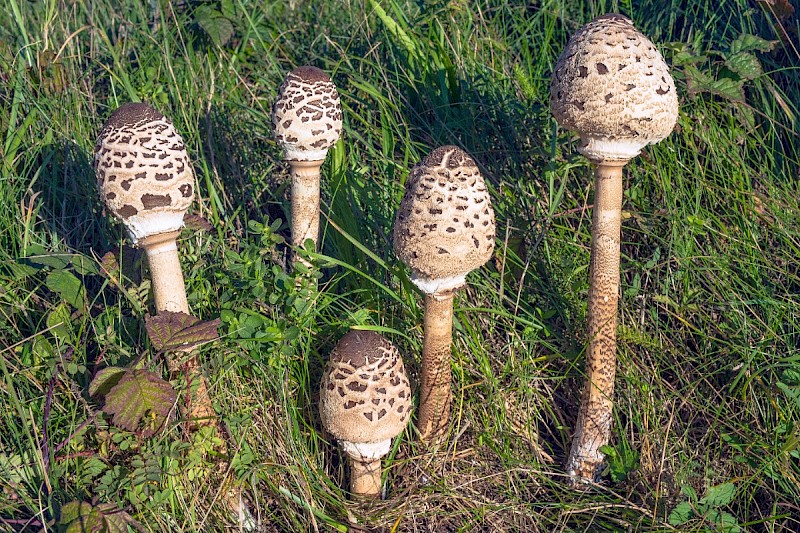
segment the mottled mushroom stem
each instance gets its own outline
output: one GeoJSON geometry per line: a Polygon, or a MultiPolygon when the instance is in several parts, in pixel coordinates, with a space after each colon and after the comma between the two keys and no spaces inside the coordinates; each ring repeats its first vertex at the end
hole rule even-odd
{"type": "Polygon", "coordinates": [[[350,457],[351,476],[350,485],[351,494],[365,498],[369,498],[380,499],[382,491],[381,474],[382,476],[382,465],[380,459],[368,460],[358,459],[350,457]]]}
{"type": "MultiPolygon", "coordinates": [[[[292,189],[291,194],[291,234],[293,246],[300,248],[310,238],[316,246],[319,233],[320,201],[320,170],[323,160],[316,161],[289,161],[291,168],[292,189]]],[[[293,256],[293,262],[300,261],[307,266],[312,266],[307,260],[302,259],[296,251],[293,256]]]]}
{"type": "MultiPolygon", "coordinates": [[[[151,273],[151,280],[156,309],[160,313],[166,311],[190,314],[182,271],[179,259],[176,240],[180,231],[173,231],[149,236],[142,239],[138,243],[146,252],[151,273]]],[[[192,353],[185,363],[190,382],[188,385],[193,397],[189,411],[183,413],[195,427],[215,424],[216,414],[211,403],[206,380],[199,370],[200,365],[196,353],[192,353]]],[[[170,372],[175,373],[182,369],[183,363],[176,358],[168,357],[167,364],[170,372]]]]}
{"type": "Polygon", "coordinates": [[[586,380],[571,450],[566,469],[574,482],[593,481],[597,476],[604,460],[604,454],[598,449],[609,442],[612,417],[613,396],[616,365],[616,334],[619,281],[622,187],[622,168],[627,161],[598,163],[595,170],[595,200],[593,212],[592,239],[590,265],[590,282],[587,307],[589,345],[586,352],[586,380]]]}
{"type": "Polygon", "coordinates": [[[451,399],[451,374],[450,357],[452,340],[453,302],[454,290],[443,294],[425,294],[424,324],[424,333],[420,393],[420,406],[417,424],[422,440],[434,439],[444,434],[448,425],[451,399]]]}

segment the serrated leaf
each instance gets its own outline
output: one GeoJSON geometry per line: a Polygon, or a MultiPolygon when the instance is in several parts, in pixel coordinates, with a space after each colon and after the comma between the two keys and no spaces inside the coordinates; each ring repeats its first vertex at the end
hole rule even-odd
{"type": "Polygon", "coordinates": [[[100,395],[105,397],[113,387],[117,385],[119,381],[125,373],[127,369],[116,367],[109,367],[99,370],[89,385],[89,392],[90,396],[100,395]]]}
{"type": "Polygon", "coordinates": [[[742,103],[745,101],[743,85],[745,80],[735,80],[728,78],[715,79],[691,65],[685,66],[685,72],[687,76],[687,85],[689,93],[693,95],[702,92],[706,92],[720,96],[729,100],[742,103]]]}
{"type": "Polygon", "coordinates": [[[221,320],[200,321],[197,317],[183,313],[170,312],[166,311],[154,316],[146,316],[145,323],[147,332],[155,348],[160,351],[169,351],[184,350],[205,342],[213,341],[219,337],[218,329],[221,320]]]}
{"type": "Polygon", "coordinates": [[[199,215],[193,214],[186,214],[183,220],[186,228],[194,230],[210,231],[213,227],[211,223],[203,217],[199,215]]]}
{"type": "Polygon", "coordinates": [[[732,483],[729,482],[710,487],[706,492],[705,496],[699,501],[700,504],[709,506],[710,507],[718,507],[725,506],[732,502],[736,493],[736,486],[732,483]]]}
{"type": "Polygon", "coordinates": [[[102,504],[94,507],[90,503],[73,501],[62,506],[59,525],[66,526],[66,533],[127,533],[127,524],[133,522],[132,518],[125,512],[119,509],[113,504],[102,504]]]}
{"type": "Polygon", "coordinates": [[[163,425],[177,397],[175,392],[171,385],[152,372],[142,369],[127,370],[115,386],[106,394],[103,411],[111,415],[114,425],[133,432],[137,432],[143,436],[150,436],[163,425]],[[143,427],[143,422],[149,414],[152,418],[152,422],[143,427]]]}
{"type": "Polygon", "coordinates": [[[46,278],[45,283],[50,290],[59,294],[64,300],[77,309],[82,309],[84,306],[85,291],[82,283],[77,277],[70,272],[65,270],[56,270],[49,273],[46,278]]]}
{"type": "Polygon", "coordinates": [[[682,502],[675,507],[668,517],[669,524],[676,526],[682,525],[689,521],[693,515],[693,510],[691,504],[688,502],[682,502]]]}
{"type": "Polygon", "coordinates": [[[754,79],[761,75],[763,72],[760,62],[756,56],[748,52],[739,52],[727,58],[725,65],[732,71],[741,77],[749,80],[754,79]]]}
{"type": "Polygon", "coordinates": [[[195,20],[198,24],[217,46],[222,46],[226,44],[233,35],[234,31],[232,22],[221,13],[207,5],[201,5],[195,10],[194,15],[195,20]]]}
{"type": "Polygon", "coordinates": [[[755,35],[749,34],[742,34],[732,42],[729,49],[731,54],[735,54],[741,52],[746,52],[755,51],[766,52],[771,51],[777,42],[778,41],[770,41],[755,35]]]}

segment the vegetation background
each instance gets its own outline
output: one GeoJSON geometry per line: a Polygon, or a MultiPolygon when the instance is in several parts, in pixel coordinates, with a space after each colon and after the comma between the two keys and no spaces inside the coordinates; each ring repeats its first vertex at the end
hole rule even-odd
{"type": "Polygon", "coordinates": [[[0,530],[31,531],[66,529],[79,501],[110,531],[219,531],[235,525],[221,501],[223,475],[241,485],[251,510],[265,531],[347,531],[348,521],[385,531],[799,531],[800,523],[800,148],[800,17],[786,0],[499,1],[491,0],[254,1],[250,0],[5,0],[0,15],[0,530]],[[348,501],[346,464],[317,419],[316,390],[326,355],[349,327],[378,329],[399,346],[414,377],[421,348],[421,299],[391,251],[390,229],[409,169],[434,147],[456,143],[473,155],[489,182],[499,225],[495,257],[456,299],[453,430],[439,450],[423,449],[407,429],[387,461],[388,499],[370,506],[348,501]],[[673,68],[682,107],[678,126],[668,140],[647,149],[626,168],[617,390],[610,464],[601,484],[584,493],[569,489],[563,473],[583,377],[584,324],[590,237],[591,167],[575,150],[575,136],[558,129],[548,110],[548,76],[569,35],[598,14],[624,12],[658,45],[673,68]],[[184,422],[174,417],[151,437],[117,427],[88,388],[95,373],[108,366],[147,368],[166,378],[163,358],[146,333],[143,320],[152,307],[146,263],[101,208],[91,164],[95,135],[114,107],[131,100],[146,100],[173,119],[194,161],[199,195],[192,212],[210,222],[208,230],[186,230],[179,242],[192,312],[204,320],[221,318],[220,339],[203,345],[202,358],[217,410],[230,430],[231,468],[219,473],[212,434],[186,434],[184,422]],[[296,285],[287,267],[287,168],[271,135],[270,108],[286,72],[307,63],[331,72],[345,108],[345,132],[323,168],[323,227],[319,290],[296,285]]]}

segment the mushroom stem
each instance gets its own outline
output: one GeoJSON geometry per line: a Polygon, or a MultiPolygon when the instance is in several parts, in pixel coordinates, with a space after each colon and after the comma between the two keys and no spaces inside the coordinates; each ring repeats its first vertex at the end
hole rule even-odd
{"type": "Polygon", "coordinates": [[[593,211],[590,280],[587,311],[589,344],[586,353],[586,379],[574,437],[566,469],[574,482],[593,482],[604,462],[604,454],[598,449],[609,442],[612,414],[614,382],[616,366],[616,334],[619,281],[622,187],[622,168],[627,161],[598,163],[595,170],[595,202],[593,211]]]}
{"type": "MultiPolygon", "coordinates": [[[[320,200],[320,170],[323,160],[311,161],[290,161],[292,185],[291,198],[291,235],[293,247],[302,247],[307,239],[311,239],[316,247],[319,232],[320,200]]],[[[303,259],[295,251],[292,262],[300,261],[307,266],[311,266],[309,262],[303,259]]]]}
{"type": "Polygon", "coordinates": [[[382,467],[380,459],[373,460],[359,459],[350,457],[351,473],[351,482],[350,480],[351,492],[353,495],[368,498],[381,499],[382,485],[381,481],[382,467]]]}
{"type": "Polygon", "coordinates": [[[451,399],[451,373],[450,358],[452,338],[453,306],[453,291],[449,291],[446,295],[425,294],[423,349],[420,392],[420,406],[417,424],[422,441],[438,437],[445,433],[448,424],[451,399]]]}
{"type": "MultiPolygon", "coordinates": [[[[151,272],[151,280],[157,313],[161,313],[166,311],[190,314],[176,242],[179,232],[175,231],[148,236],[138,243],[146,252],[151,272]]],[[[190,353],[185,363],[187,376],[190,381],[188,385],[193,400],[183,414],[189,419],[192,425],[201,426],[215,424],[216,414],[211,403],[206,380],[200,372],[200,364],[196,353],[190,353]]],[[[171,373],[180,372],[182,366],[181,358],[167,357],[167,364],[171,373]]]]}
{"type": "Polygon", "coordinates": [[[141,240],[139,244],[145,249],[150,267],[151,273],[151,280],[156,308],[159,312],[165,311],[189,313],[189,309],[185,289],[184,280],[181,268],[176,242],[179,231],[174,231],[148,236],[141,240]]]}

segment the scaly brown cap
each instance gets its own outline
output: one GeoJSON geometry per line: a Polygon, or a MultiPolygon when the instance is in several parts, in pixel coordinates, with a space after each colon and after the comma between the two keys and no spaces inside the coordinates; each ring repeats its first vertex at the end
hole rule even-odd
{"type": "Polygon", "coordinates": [[[550,88],[550,107],[552,113],[561,126],[577,132],[581,138],[580,152],[593,161],[626,161],[637,155],[644,146],[660,141],[671,133],[678,116],[678,102],[674,83],[663,57],[648,38],[636,30],[631,20],[619,14],[609,14],[597,18],[582,27],[570,38],[555,67],[550,88]]]}
{"type": "Polygon", "coordinates": [[[124,223],[134,243],[148,236],[179,230],[183,225],[183,218],[194,197],[194,175],[183,140],[171,122],[155,109],[144,103],[126,103],[113,112],[99,134],[95,148],[94,167],[101,196],[111,212],[124,223]]]}
{"type": "Polygon", "coordinates": [[[272,123],[276,138],[283,148],[286,159],[294,161],[320,161],[325,159],[328,149],[335,144],[341,135],[342,125],[342,111],[338,92],[330,77],[322,70],[312,66],[301,66],[289,73],[280,88],[272,110],[272,123]]]}
{"type": "Polygon", "coordinates": [[[324,372],[320,387],[320,411],[322,422],[326,429],[339,440],[357,444],[374,443],[390,440],[403,431],[409,419],[411,407],[411,389],[405,373],[402,359],[397,349],[380,334],[370,331],[352,330],[342,338],[332,352],[324,372]]]}
{"type": "Polygon", "coordinates": [[[493,253],[495,238],[495,222],[489,194],[484,181],[473,159],[460,148],[453,146],[443,146],[432,152],[411,170],[406,184],[405,193],[395,219],[393,234],[394,248],[397,255],[412,271],[412,279],[425,293],[434,294],[463,286],[466,274],[486,263],[493,253]]]}

